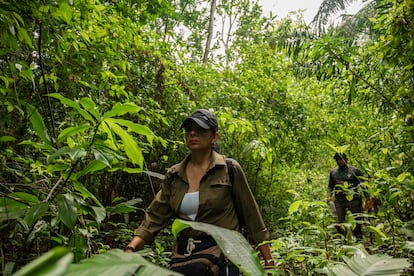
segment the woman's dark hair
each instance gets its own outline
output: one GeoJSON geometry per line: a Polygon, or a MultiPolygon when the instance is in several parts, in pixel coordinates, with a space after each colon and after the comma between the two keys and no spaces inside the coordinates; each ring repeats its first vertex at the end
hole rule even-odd
{"type": "Polygon", "coordinates": [[[220,152],[220,147],[219,140],[218,140],[213,144],[212,145],[212,149],[218,153],[220,152]]]}

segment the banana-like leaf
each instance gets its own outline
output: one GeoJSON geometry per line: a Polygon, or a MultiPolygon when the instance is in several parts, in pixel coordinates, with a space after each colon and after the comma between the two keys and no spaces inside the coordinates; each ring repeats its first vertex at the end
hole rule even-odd
{"type": "Polygon", "coordinates": [[[111,129],[110,125],[105,121],[103,121],[103,123],[99,125],[99,130],[104,136],[105,134],[105,140],[104,145],[112,150],[118,150],[118,143],[117,143],[115,135],[111,129]]]}
{"type": "Polygon", "coordinates": [[[113,249],[101,254],[95,255],[82,261],[78,264],[71,264],[67,276],[88,276],[92,275],[109,276],[117,275],[119,276],[123,275],[127,276],[134,275],[146,276],[165,275],[177,276],[182,274],[177,273],[156,265],[148,261],[138,254],[129,254],[124,252],[119,249],[113,249]]]}
{"type": "Polygon", "coordinates": [[[371,275],[396,276],[401,275],[404,269],[410,267],[409,259],[399,258],[393,258],[387,255],[370,255],[362,256],[359,254],[355,254],[351,259],[344,257],[344,259],[346,264],[340,264],[333,267],[332,272],[336,275],[340,276],[365,275],[371,275]]]}
{"type": "Polygon", "coordinates": [[[366,229],[369,230],[373,231],[374,232],[379,236],[385,239],[386,238],[388,238],[386,234],[376,227],[372,226],[367,226],[366,229]]]}
{"type": "Polygon", "coordinates": [[[146,126],[135,123],[129,120],[121,119],[112,119],[114,122],[118,124],[123,126],[128,127],[128,129],[140,135],[142,135],[146,136],[148,141],[151,145],[152,141],[153,143],[154,135],[148,127],[146,126]]]}
{"type": "Polygon", "coordinates": [[[49,136],[47,132],[47,129],[42,117],[35,107],[29,104],[27,104],[27,112],[29,116],[30,121],[32,125],[33,129],[39,137],[43,142],[45,144],[49,146],[53,146],[49,136]]]}
{"type": "Polygon", "coordinates": [[[187,221],[176,219],[172,226],[173,235],[177,236],[179,232],[187,227],[190,227],[196,230],[204,232],[212,236],[215,240],[222,251],[239,269],[247,275],[251,275],[253,276],[266,274],[256,254],[249,243],[247,241],[239,232],[209,224],[199,222],[187,221]]]}
{"type": "Polygon", "coordinates": [[[73,254],[69,252],[66,248],[62,247],[56,247],[33,261],[26,265],[14,274],[12,276],[21,276],[44,275],[54,275],[52,276],[66,275],[69,265],[73,259],[73,254]]]}
{"type": "Polygon", "coordinates": [[[289,215],[291,215],[299,210],[299,208],[302,204],[302,200],[300,200],[293,202],[290,206],[288,212],[289,210],[289,215]]]}
{"type": "Polygon", "coordinates": [[[4,197],[0,197],[0,222],[7,221],[5,220],[15,219],[19,218],[25,214],[29,207],[29,205],[23,203],[9,198],[4,197]]]}
{"type": "Polygon", "coordinates": [[[57,141],[59,143],[61,142],[68,137],[72,136],[81,132],[89,128],[91,126],[88,124],[83,124],[83,125],[71,127],[69,127],[63,130],[59,135],[57,141]]]}
{"type": "Polygon", "coordinates": [[[95,102],[89,98],[87,97],[82,97],[80,101],[81,105],[90,113],[99,121],[100,120],[100,116],[97,108],[95,102]]]}
{"type": "Polygon", "coordinates": [[[136,164],[141,168],[143,167],[143,162],[144,160],[143,155],[141,151],[133,137],[126,131],[120,126],[111,119],[110,118],[104,121],[108,124],[108,125],[122,140],[124,147],[125,152],[126,154],[132,162],[136,164]]]}
{"type": "Polygon", "coordinates": [[[30,207],[30,208],[26,214],[24,218],[24,219],[29,226],[31,226],[41,217],[45,215],[48,210],[49,205],[48,204],[47,202],[43,202],[30,207]]]}
{"type": "Polygon", "coordinates": [[[104,208],[93,206],[91,207],[94,213],[93,216],[99,224],[100,223],[106,218],[106,209],[104,208]]]}
{"type": "Polygon", "coordinates": [[[94,154],[95,159],[103,163],[108,167],[111,168],[112,166],[112,162],[114,158],[114,156],[107,152],[101,149],[97,148],[92,148],[92,150],[94,154]]]}
{"type": "Polygon", "coordinates": [[[117,116],[123,115],[127,113],[137,113],[140,109],[141,108],[132,103],[126,103],[122,104],[120,103],[116,103],[112,108],[111,110],[107,112],[103,115],[102,119],[105,119],[117,116]]]}
{"type": "Polygon", "coordinates": [[[136,210],[138,208],[133,205],[143,202],[141,198],[136,198],[125,202],[123,202],[114,206],[107,207],[106,210],[111,213],[123,214],[132,212],[136,210]]]}
{"type": "Polygon", "coordinates": [[[23,192],[14,192],[7,195],[11,198],[13,198],[22,202],[25,202],[29,204],[35,204],[39,203],[39,199],[33,194],[31,194],[23,192]]]}
{"type": "Polygon", "coordinates": [[[53,162],[56,158],[58,158],[62,156],[68,155],[72,161],[75,161],[80,158],[84,156],[86,156],[87,152],[82,148],[72,148],[65,146],[61,148],[60,148],[53,153],[51,154],[47,157],[47,161],[49,164],[53,162]]]}
{"type": "Polygon", "coordinates": [[[104,207],[101,203],[86,187],[81,183],[77,181],[75,181],[74,184],[74,189],[81,193],[82,198],[84,199],[91,198],[99,207],[104,208],[104,207]]]}
{"type": "Polygon", "coordinates": [[[49,96],[55,98],[61,101],[61,103],[73,108],[74,109],[83,117],[87,120],[92,122],[95,123],[96,123],[92,116],[86,111],[80,107],[80,105],[76,102],[65,97],[58,93],[52,93],[47,96],[49,96]]]}
{"type": "Polygon", "coordinates": [[[88,163],[86,167],[82,170],[76,173],[74,176],[75,179],[79,179],[81,176],[99,171],[100,171],[107,167],[106,164],[98,160],[92,160],[92,161],[88,163]]]}
{"type": "Polygon", "coordinates": [[[74,226],[78,217],[77,209],[75,201],[72,195],[70,194],[66,194],[62,195],[57,196],[57,207],[59,215],[59,219],[71,230],[74,226]]]}

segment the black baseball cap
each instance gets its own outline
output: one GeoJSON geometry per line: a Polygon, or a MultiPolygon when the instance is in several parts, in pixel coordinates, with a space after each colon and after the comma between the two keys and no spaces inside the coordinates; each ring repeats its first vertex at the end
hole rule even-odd
{"type": "Polygon", "coordinates": [[[216,117],[209,111],[205,109],[197,109],[197,110],[190,114],[182,123],[180,127],[181,128],[185,128],[185,127],[188,123],[192,121],[202,128],[208,130],[210,129],[215,132],[218,131],[218,125],[216,117]]]}

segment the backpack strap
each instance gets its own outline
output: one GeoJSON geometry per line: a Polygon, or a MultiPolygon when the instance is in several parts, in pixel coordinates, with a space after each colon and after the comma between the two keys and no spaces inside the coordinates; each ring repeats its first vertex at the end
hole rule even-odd
{"type": "Polygon", "coordinates": [[[226,163],[227,167],[230,180],[230,181],[232,185],[233,188],[234,180],[234,168],[232,162],[233,159],[231,158],[227,158],[226,156],[225,160],[226,158],[226,163]]]}

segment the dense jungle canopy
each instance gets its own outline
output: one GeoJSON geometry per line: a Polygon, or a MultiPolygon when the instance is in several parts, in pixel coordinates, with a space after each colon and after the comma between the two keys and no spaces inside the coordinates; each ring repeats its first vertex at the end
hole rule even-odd
{"type": "MultiPolygon", "coordinates": [[[[65,266],[127,245],[147,206],[160,186],[160,179],[167,168],[181,160],[187,153],[179,123],[196,107],[212,110],[219,120],[221,152],[238,160],[244,169],[272,236],[271,244],[277,267],[268,273],[291,275],[351,275],[334,269],[338,263],[353,270],[351,257],[361,253],[384,260],[412,262],[414,258],[414,0],[387,0],[365,1],[362,9],[355,15],[340,14],[351,1],[324,1],[311,24],[305,24],[299,12],[284,19],[265,14],[255,0],[41,0],[1,0],[0,5],[0,193],[1,272],[9,276],[48,251],[55,256],[35,268],[52,268],[59,258],[66,256],[65,266]],[[380,202],[377,212],[363,214],[364,236],[362,241],[338,235],[334,227],[335,222],[326,203],[329,170],[337,166],[332,158],[335,151],[345,152],[349,157],[349,163],[360,168],[367,177],[362,187],[380,202]]],[[[171,229],[165,229],[154,244],[140,253],[159,269],[167,266],[171,242],[171,229]]],[[[362,270],[374,267],[366,258],[359,258],[362,270]]],[[[349,216],[347,223],[349,228],[355,227],[355,220],[349,216]]],[[[121,252],[110,252],[122,264],[121,252]]],[[[406,264],[402,273],[410,274],[406,264]]],[[[375,266],[380,271],[390,267],[375,266]]]]}

